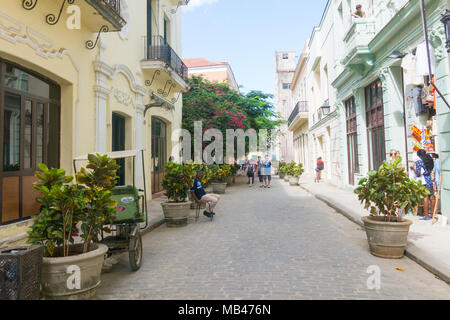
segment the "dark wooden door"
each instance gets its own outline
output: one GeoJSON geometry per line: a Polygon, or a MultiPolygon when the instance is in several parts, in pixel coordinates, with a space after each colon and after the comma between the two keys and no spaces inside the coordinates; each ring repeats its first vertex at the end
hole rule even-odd
{"type": "Polygon", "coordinates": [[[358,150],[357,137],[357,128],[356,109],[355,98],[353,97],[345,102],[346,116],[347,145],[348,160],[349,180],[350,185],[355,185],[355,173],[359,172],[358,150]]]}
{"type": "MultiPolygon", "coordinates": [[[[113,112],[112,117],[112,151],[125,151],[125,118],[119,114],[113,112]]],[[[118,177],[118,185],[120,186],[125,185],[125,159],[117,159],[116,161],[120,168],[117,173],[118,177]]]]}
{"type": "Polygon", "coordinates": [[[152,165],[152,194],[157,193],[163,191],[162,182],[164,175],[164,168],[167,163],[167,147],[166,128],[166,124],[162,121],[156,118],[152,118],[152,157],[151,161],[152,165]]]}

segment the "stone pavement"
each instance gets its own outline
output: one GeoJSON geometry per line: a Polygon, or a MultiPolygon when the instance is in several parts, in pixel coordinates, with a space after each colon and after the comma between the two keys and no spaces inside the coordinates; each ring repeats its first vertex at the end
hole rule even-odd
{"type": "Polygon", "coordinates": [[[264,299],[450,299],[450,291],[448,285],[407,257],[399,260],[384,260],[369,254],[365,231],[299,187],[291,187],[274,176],[272,189],[249,188],[244,182],[228,188],[217,208],[217,214],[213,222],[203,216],[198,222],[192,220],[187,227],[172,230],[163,225],[143,237],[144,257],[142,268],[136,272],[130,271],[127,255],[118,256],[119,261],[109,272],[102,275],[102,283],[97,294],[100,299],[264,299]],[[369,291],[366,280],[371,276],[366,272],[369,266],[378,266],[381,272],[381,289],[369,291]]]}
{"type": "MultiPolygon", "coordinates": [[[[406,255],[432,272],[448,283],[450,283],[450,225],[442,226],[438,223],[432,224],[431,221],[420,221],[421,217],[410,214],[405,217],[413,221],[410,229],[406,251],[406,255]]],[[[315,183],[313,175],[304,174],[300,180],[300,186],[344,215],[351,220],[360,225],[363,226],[361,219],[364,216],[369,215],[369,211],[365,210],[363,206],[352,191],[337,187],[325,182],[315,183]]]]}

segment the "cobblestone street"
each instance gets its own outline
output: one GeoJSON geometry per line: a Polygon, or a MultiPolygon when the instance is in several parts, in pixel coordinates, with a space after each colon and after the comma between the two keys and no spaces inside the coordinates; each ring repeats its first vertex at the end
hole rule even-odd
{"type": "Polygon", "coordinates": [[[400,260],[386,260],[374,257],[369,252],[365,233],[361,228],[298,187],[292,187],[274,176],[272,189],[260,189],[256,183],[252,189],[245,184],[238,184],[229,188],[216,209],[217,215],[212,223],[202,215],[198,222],[191,220],[187,228],[171,229],[161,226],[144,237],[144,258],[142,268],[137,272],[130,271],[127,255],[118,256],[119,262],[109,272],[102,274],[102,284],[98,293],[98,299],[318,299],[450,299],[450,287],[407,257],[400,260]],[[381,290],[368,290],[366,282],[370,275],[366,271],[372,264],[381,268],[381,290]]]}

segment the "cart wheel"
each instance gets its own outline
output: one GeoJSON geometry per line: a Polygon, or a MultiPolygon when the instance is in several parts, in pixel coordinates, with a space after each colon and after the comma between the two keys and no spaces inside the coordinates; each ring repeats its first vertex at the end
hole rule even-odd
{"type": "Polygon", "coordinates": [[[129,260],[132,271],[136,271],[140,269],[142,261],[142,254],[143,250],[142,243],[142,238],[140,233],[137,233],[136,236],[130,238],[129,247],[129,260]]]}

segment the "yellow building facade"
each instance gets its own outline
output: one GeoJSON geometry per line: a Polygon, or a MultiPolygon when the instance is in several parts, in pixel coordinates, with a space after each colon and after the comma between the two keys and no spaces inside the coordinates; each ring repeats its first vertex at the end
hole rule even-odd
{"type": "MultiPolygon", "coordinates": [[[[74,175],[73,158],[87,153],[145,149],[146,174],[148,198],[161,190],[162,168],[172,153],[171,134],[181,126],[182,108],[182,93],[188,91],[187,70],[181,59],[181,7],[189,1],[167,0],[18,0],[1,2],[0,15],[0,155],[0,246],[24,241],[31,222],[29,218],[39,212],[32,186],[37,165],[42,162],[50,166],[64,168],[68,174],[74,175]]],[[[124,161],[120,175],[120,184],[130,184],[134,180],[130,163],[124,161]]],[[[136,169],[137,187],[142,187],[143,178],[136,169]]],[[[141,164],[138,158],[135,167],[140,168],[141,164]]]]}

